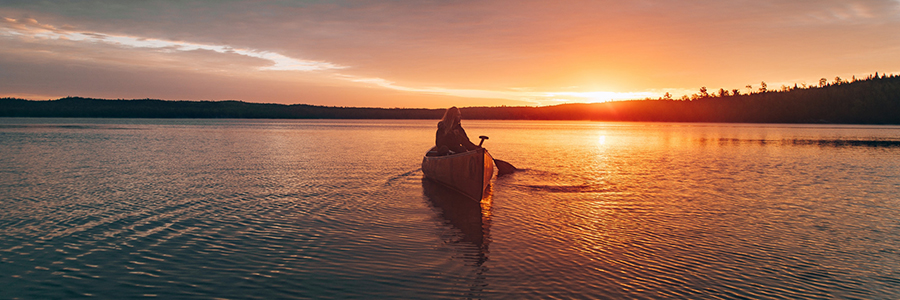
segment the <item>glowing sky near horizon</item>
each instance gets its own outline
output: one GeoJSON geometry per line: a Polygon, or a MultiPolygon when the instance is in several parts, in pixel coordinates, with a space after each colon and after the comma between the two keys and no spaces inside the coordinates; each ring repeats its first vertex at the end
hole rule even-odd
{"type": "Polygon", "coordinates": [[[900,72],[900,1],[641,1],[188,1],[152,1],[128,2],[98,0],[73,2],[37,1],[0,1],[0,97],[48,99],[70,96],[105,98],[152,98],[180,100],[239,100],[253,102],[379,107],[424,107],[522,105],[542,105],[660,97],[667,92],[677,97],[707,87],[710,91],[740,89],[765,81],[770,88],[796,84],[815,84],[820,79],[900,72]]]}

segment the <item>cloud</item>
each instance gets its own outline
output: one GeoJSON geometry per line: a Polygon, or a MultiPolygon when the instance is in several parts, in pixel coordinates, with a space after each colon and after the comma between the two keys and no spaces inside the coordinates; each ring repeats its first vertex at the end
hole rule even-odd
{"type": "Polygon", "coordinates": [[[226,45],[205,44],[180,41],[176,41],[121,35],[116,35],[94,32],[81,32],[57,29],[53,26],[40,23],[33,19],[26,19],[20,20],[8,18],[4,18],[4,24],[6,28],[0,28],[0,35],[28,37],[29,38],[51,40],[64,40],[89,43],[96,43],[122,47],[153,49],[166,52],[171,52],[205,50],[223,54],[235,54],[270,61],[270,65],[260,68],[262,70],[301,71],[315,71],[343,69],[347,67],[328,62],[295,58],[269,51],[237,48],[226,45]]]}
{"type": "Polygon", "coordinates": [[[900,7],[887,1],[871,0],[861,0],[845,1],[828,0],[824,1],[810,1],[772,2],[765,6],[770,12],[766,13],[768,22],[772,26],[786,26],[825,27],[830,26],[876,24],[888,22],[897,22],[900,11],[900,7]]]}
{"type": "Polygon", "coordinates": [[[629,100],[649,98],[657,98],[664,94],[657,91],[631,92],[626,93],[597,91],[587,92],[567,92],[533,91],[529,89],[515,88],[500,90],[470,89],[445,88],[441,87],[416,87],[402,86],[382,78],[357,78],[350,76],[343,76],[346,80],[375,85],[393,90],[469,98],[502,99],[520,101],[534,105],[549,105],[561,102],[585,102],[589,103],[604,102],[619,100],[629,100]]]}
{"type": "Polygon", "coordinates": [[[58,31],[55,27],[45,24],[41,24],[36,20],[32,18],[25,18],[20,20],[4,17],[3,18],[3,25],[22,30],[30,30],[35,29],[47,31],[58,31]]]}

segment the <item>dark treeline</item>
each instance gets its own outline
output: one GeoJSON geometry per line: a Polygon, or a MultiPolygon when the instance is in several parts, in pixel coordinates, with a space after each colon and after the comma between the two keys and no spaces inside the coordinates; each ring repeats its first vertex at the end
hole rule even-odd
{"type": "MultiPolygon", "coordinates": [[[[666,97],[655,100],[638,100],[588,104],[567,104],[543,107],[470,107],[461,109],[465,119],[637,121],[692,122],[800,123],[900,124],[900,76],[880,76],[876,74],[865,79],[846,81],[837,78],[832,82],[820,81],[818,86],[802,87],[783,87],[776,91],[769,90],[763,83],[757,91],[741,94],[739,90],[726,91],[722,89],[717,93],[709,93],[702,87],[699,93],[676,100],[666,97]]],[[[249,103],[236,101],[169,101],[145,99],[141,100],[105,100],[70,97],[49,101],[33,101],[9,98],[0,99],[0,117],[91,117],[114,118],[256,118],[335,119],[440,119],[444,109],[357,108],[249,103]]]]}
{"type": "Polygon", "coordinates": [[[110,100],[75,97],[68,97],[49,101],[33,101],[9,98],[0,99],[0,117],[74,117],[97,118],[260,118],[283,119],[425,119],[440,118],[444,111],[439,109],[403,109],[335,107],[318,106],[302,104],[291,105],[252,103],[237,101],[170,101],[149,99],[129,100],[110,100]]]}

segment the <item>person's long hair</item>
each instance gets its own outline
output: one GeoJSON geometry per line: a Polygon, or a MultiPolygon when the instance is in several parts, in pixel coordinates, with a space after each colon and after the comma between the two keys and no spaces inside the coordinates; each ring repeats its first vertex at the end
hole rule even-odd
{"type": "Polygon", "coordinates": [[[460,110],[455,106],[447,109],[440,122],[443,126],[443,127],[448,129],[453,126],[455,122],[459,122],[461,115],[460,110]]]}

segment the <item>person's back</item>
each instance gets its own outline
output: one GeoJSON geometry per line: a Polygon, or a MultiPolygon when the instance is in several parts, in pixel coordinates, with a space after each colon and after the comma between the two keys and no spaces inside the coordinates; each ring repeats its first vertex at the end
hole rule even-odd
{"type": "Polygon", "coordinates": [[[458,108],[452,107],[445,112],[443,119],[438,124],[438,129],[436,133],[435,145],[440,155],[444,155],[450,152],[459,153],[477,149],[479,147],[470,141],[460,123],[461,115],[458,108]]]}

